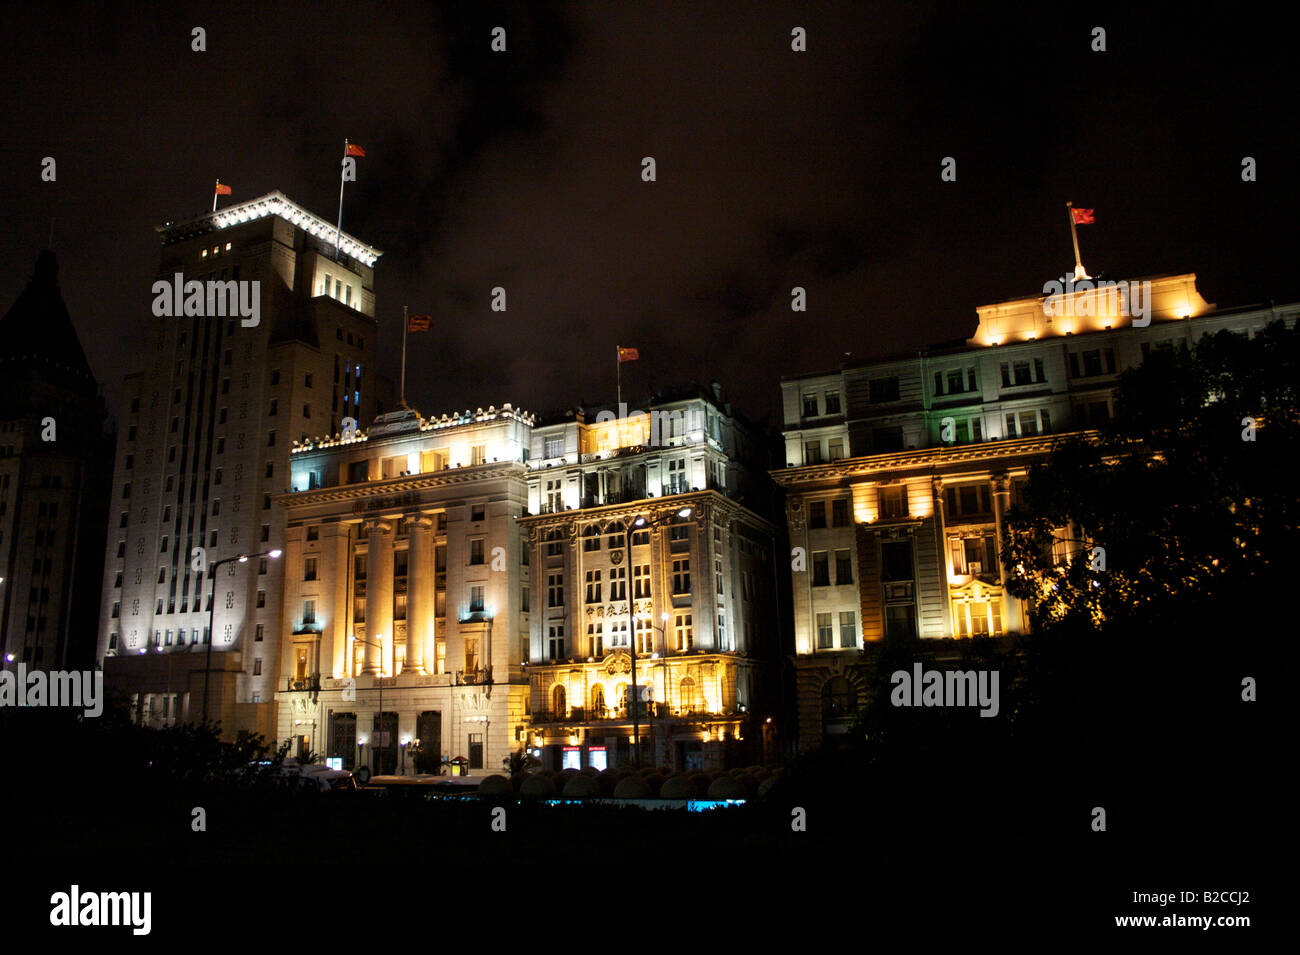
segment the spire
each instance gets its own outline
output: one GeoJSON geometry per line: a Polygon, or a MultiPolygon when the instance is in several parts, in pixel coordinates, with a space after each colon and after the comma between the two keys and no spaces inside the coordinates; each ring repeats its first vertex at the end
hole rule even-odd
{"type": "Polygon", "coordinates": [[[38,255],[32,276],[26,287],[0,321],[0,367],[9,375],[30,371],[45,375],[88,397],[97,394],[97,385],[59,289],[57,257],[51,249],[44,249],[38,255]]]}

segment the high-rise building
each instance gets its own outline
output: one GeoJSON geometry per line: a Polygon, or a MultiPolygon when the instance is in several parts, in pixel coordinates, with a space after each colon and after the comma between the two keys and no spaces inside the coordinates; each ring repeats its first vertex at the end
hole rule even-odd
{"type": "Polygon", "coordinates": [[[1217,310],[1196,291],[1195,274],[1180,274],[1021,298],[978,308],[978,326],[970,339],[891,359],[846,363],[836,371],[792,377],[782,382],[786,467],[772,474],[785,489],[792,569],[800,744],[806,748],[848,728],[869,687],[870,645],[891,634],[937,641],[1021,633],[1028,626],[1019,602],[1006,591],[1006,572],[999,560],[1006,512],[1017,500],[1032,465],[1049,453],[1061,433],[1091,430],[1111,418],[1118,374],[1141,363],[1152,350],[1187,347],[1204,335],[1226,330],[1250,337],[1274,319],[1294,323],[1300,304],[1217,310]]]}
{"type": "Polygon", "coordinates": [[[105,406],[59,290],[55,254],[48,250],[40,252],[32,279],[0,322],[0,666],[48,670],[89,669],[94,665],[96,624],[99,611],[105,500],[111,469],[112,441],[104,434],[105,406]]]}
{"type": "Polygon", "coordinates": [[[109,515],[99,647],[108,686],[130,693],[141,720],[157,725],[205,718],[221,720],[226,733],[249,729],[272,735],[283,566],[271,553],[284,548],[284,515],[272,498],[290,488],[290,450],[295,439],[326,432],[341,433],[354,421],[369,421],[376,415],[375,370],[377,335],[373,281],[377,250],[334,227],[276,191],[259,198],[158,227],[163,247],[156,282],[140,284],[140,301],[154,317],[142,317],[138,333],[140,368],[126,378],[109,515]]]}

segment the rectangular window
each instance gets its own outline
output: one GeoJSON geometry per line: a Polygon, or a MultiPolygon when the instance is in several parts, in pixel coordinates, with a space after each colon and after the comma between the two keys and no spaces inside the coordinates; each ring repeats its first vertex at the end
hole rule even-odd
{"type": "Polygon", "coordinates": [[[689,558],[677,558],[672,561],[672,569],[673,591],[674,595],[685,595],[691,593],[690,563],[689,558]]]}
{"type": "Polygon", "coordinates": [[[676,644],[678,652],[685,652],[693,649],[693,638],[692,613],[675,614],[675,624],[676,644]]]}
{"type": "Polygon", "coordinates": [[[805,442],[805,464],[809,465],[822,464],[821,443],[819,440],[805,442]]]}
{"type": "Polygon", "coordinates": [[[304,603],[303,621],[304,625],[314,624],[316,619],[316,603],[314,599],[306,599],[304,603]]]}
{"type": "Polygon", "coordinates": [[[471,506],[471,522],[481,522],[485,520],[485,504],[475,504],[471,506]]]}
{"type": "Polygon", "coordinates": [[[565,650],[564,629],[563,625],[554,625],[549,628],[548,650],[549,658],[553,661],[559,660],[565,657],[565,650]]]}
{"type": "Polygon", "coordinates": [[[829,391],[824,394],[825,404],[825,415],[836,415],[841,413],[840,396],[838,392],[829,391]]]}
{"type": "Polygon", "coordinates": [[[480,613],[484,612],[484,587],[481,585],[475,585],[470,587],[470,602],[469,609],[471,613],[480,613]]]}
{"type": "Polygon", "coordinates": [[[840,647],[846,649],[856,647],[857,643],[856,615],[854,611],[842,611],[839,616],[840,620],[840,647]]]}
{"type": "Polygon", "coordinates": [[[827,613],[816,613],[817,649],[830,649],[834,647],[833,614],[827,613]]]}
{"type": "Polygon", "coordinates": [[[853,584],[852,565],[850,551],[845,549],[835,551],[836,567],[836,585],[853,584]]]}
{"type": "Polygon", "coordinates": [[[829,557],[827,552],[814,552],[813,557],[813,586],[829,586],[830,582],[829,573],[829,557]]]}
{"type": "Polygon", "coordinates": [[[849,502],[847,498],[839,498],[832,501],[832,509],[831,522],[833,527],[846,527],[850,525],[849,516],[849,502]]]}
{"type": "Polygon", "coordinates": [[[879,488],[879,515],[881,519],[895,519],[908,517],[908,505],[906,489],[906,485],[892,485],[879,488]]]}
{"type": "Polygon", "coordinates": [[[913,580],[912,553],[910,541],[882,542],[881,549],[881,579],[886,582],[903,581],[909,581],[913,580]]]}
{"type": "Polygon", "coordinates": [[[844,446],[844,442],[842,438],[833,438],[828,440],[828,460],[833,461],[840,460],[845,457],[844,446]]]}
{"type": "Polygon", "coordinates": [[[548,606],[554,608],[564,607],[564,599],[563,574],[548,574],[548,606]]]}
{"type": "Polygon", "coordinates": [[[647,563],[643,565],[638,565],[633,568],[633,577],[634,599],[650,598],[651,594],[650,573],[650,567],[647,563]]]}
{"type": "Polygon", "coordinates": [[[318,558],[314,556],[305,557],[304,581],[313,581],[317,580],[317,570],[318,558]]]}
{"type": "Polygon", "coordinates": [[[818,416],[818,406],[816,393],[812,394],[804,394],[802,400],[802,416],[806,418],[818,416]]]}
{"type": "Polygon", "coordinates": [[[602,589],[601,580],[601,570],[588,570],[585,575],[586,583],[586,603],[597,603],[601,602],[601,593],[602,589]]]}
{"type": "Polygon", "coordinates": [[[470,565],[480,565],[484,563],[484,541],[481,537],[470,540],[470,552],[469,561],[470,565]]]}
{"type": "Polygon", "coordinates": [[[544,449],[544,457],[549,459],[563,456],[563,438],[559,436],[545,438],[544,449]]]}
{"type": "Polygon", "coordinates": [[[611,601],[617,601],[626,600],[626,567],[615,567],[610,569],[609,575],[610,579],[610,592],[609,596],[611,601]]]}
{"type": "Polygon", "coordinates": [[[826,506],[824,501],[815,501],[809,503],[809,529],[821,529],[826,527],[826,506]]]}

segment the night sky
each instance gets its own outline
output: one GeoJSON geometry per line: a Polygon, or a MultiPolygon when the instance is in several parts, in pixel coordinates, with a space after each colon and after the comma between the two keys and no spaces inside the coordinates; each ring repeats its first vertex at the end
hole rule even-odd
{"type": "Polygon", "coordinates": [[[1064,202],[1096,209],[1096,224],[1079,228],[1085,266],[1116,278],[1195,270],[1205,297],[1221,306],[1300,298],[1295,236],[1300,190],[1292,141],[1296,90],[1291,33],[1259,5],[1173,7],[1162,17],[1085,4],[1050,4],[1037,11],[805,2],[578,2],[139,5],[122,2],[6,10],[0,251],[0,308],[7,309],[26,283],[53,218],[63,293],[90,361],[116,413],[123,374],[136,369],[133,327],[147,318],[160,250],[155,225],[209,209],[214,179],[233,185],[235,203],[277,189],[332,223],[345,136],[367,149],[344,206],[344,229],[383,250],[376,277],[384,372],[397,378],[402,304],[434,316],[435,332],[411,337],[408,399],[426,415],[508,401],[537,412],[613,398],[616,344],[640,347],[641,362],[626,366],[625,393],[697,379],[722,381],[739,409],[756,418],[775,413],[780,376],[836,368],[846,350],[862,358],[970,335],[977,305],[1032,293],[1074,265],[1064,202]],[[789,310],[793,285],[808,289],[808,312],[789,310]],[[489,310],[490,289],[507,288],[508,312],[489,310]],[[1106,27],[1108,52],[1090,52],[1092,27],[1106,27]],[[1258,160],[1258,182],[1241,182],[1241,157],[1258,160]],[[43,156],[57,159],[57,183],[39,181],[43,156]],[[957,158],[957,182],[940,181],[941,157],[957,158]],[[658,182],[641,182],[641,157],[657,159],[658,182]],[[492,27],[506,27],[508,52],[490,51],[492,27]],[[808,30],[808,52],[791,52],[793,27],[808,30]],[[192,27],[207,29],[207,52],[191,52],[192,27]]]}

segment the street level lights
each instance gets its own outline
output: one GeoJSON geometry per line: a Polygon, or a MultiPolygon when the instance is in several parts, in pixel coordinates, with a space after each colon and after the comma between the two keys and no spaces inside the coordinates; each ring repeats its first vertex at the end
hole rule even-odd
{"type": "MultiPolygon", "coordinates": [[[[639,726],[639,719],[637,687],[637,659],[633,602],[630,593],[628,600],[629,643],[631,654],[631,693],[629,697],[629,704],[632,709],[634,728],[633,744],[635,765],[640,769],[639,726]]],[[[626,528],[626,543],[627,563],[629,567],[627,585],[632,584],[631,559],[632,536],[635,529],[642,528],[649,529],[659,525],[674,516],[682,519],[689,518],[693,510],[688,506],[682,508],[674,515],[666,514],[654,519],[648,519],[643,515],[638,515],[626,528]]]]}
{"type": "Polygon", "coordinates": [[[252,557],[269,557],[277,560],[283,553],[279,548],[254,554],[242,554],[216,561],[209,565],[212,582],[209,603],[209,620],[204,677],[203,720],[206,725],[208,718],[209,684],[211,668],[212,645],[215,638],[214,616],[215,608],[215,593],[217,574],[217,568],[224,564],[236,562],[245,563],[252,557]]]}

